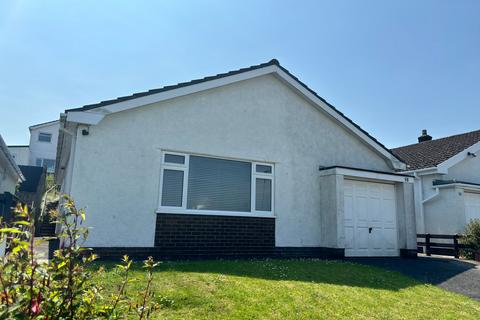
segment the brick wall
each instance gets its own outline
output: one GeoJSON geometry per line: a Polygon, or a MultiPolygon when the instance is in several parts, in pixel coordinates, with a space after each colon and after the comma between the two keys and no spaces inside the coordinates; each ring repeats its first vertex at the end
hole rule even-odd
{"type": "Polygon", "coordinates": [[[101,259],[112,260],[119,260],[125,253],[137,260],[153,256],[156,260],[207,259],[224,258],[222,259],[243,258],[319,258],[342,259],[344,255],[344,249],[317,247],[275,247],[275,219],[271,218],[223,216],[188,214],[165,214],[161,213],[157,215],[154,247],[96,247],[92,250],[99,255],[101,259]]]}
{"type": "Polygon", "coordinates": [[[217,257],[253,257],[270,256],[274,253],[275,243],[275,218],[244,217],[223,216],[188,214],[161,214],[157,214],[155,238],[155,247],[164,257],[194,257],[198,258],[217,257]]]}

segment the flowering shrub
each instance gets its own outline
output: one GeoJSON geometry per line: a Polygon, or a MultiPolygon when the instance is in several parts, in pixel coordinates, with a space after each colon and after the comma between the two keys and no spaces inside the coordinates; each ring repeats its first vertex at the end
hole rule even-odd
{"type": "Polygon", "coordinates": [[[81,226],[85,219],[85,212],[81,209],[77,209],[73,200],[67,196],[62,196],[62,214],[55,210],[51,212],[51,218],[62,228],[58,238],[62,244],[50,261],[41,262],[35,257],[34,226],[33,216],[29,213],[27,207],[17,206],[15,210],[15,221],[8,225],[0,223],[0,242],[7,241],[6,256],[0,258],[0,319],[122,319],[129,318],[148,319],[159,306],[152,301],[153,293],[151,287],[153,279],[153,269],[158,265],[150,258],[144,262],[147,280],[144,290],[133,297],[126,294],[132,262],[126,255],[116,268],[122,275],[122,281],[114,294],[104,294],[104,289],[93,281],[95,273],[102,273],[102,269],[95,271],[88,266],[98,257],[79,245],[88,238],[88,228],[81,226]]]}

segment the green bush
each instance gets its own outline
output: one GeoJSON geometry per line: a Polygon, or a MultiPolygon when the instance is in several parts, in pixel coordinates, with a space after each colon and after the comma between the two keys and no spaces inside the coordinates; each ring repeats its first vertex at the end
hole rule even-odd
{"type": "Polygon", "coordinates": [[[92,280],[104,270],[93,271],[88,267],[97,257],[81,247],[81,243],[88,238],[88,229],[82,226],[85,219],[85,212],[81,209],[77,209],[72,199],[67,196],[62,196],[62,214],[57,211],[51,212],[52,220],[61,226],[61,233],[57,236],[61,244],[60,249],[56,250],[52,260],[40,263],[35,257],[34,221],[27,208],[19,205],[15,210],[16,221],[8,225],[0,223],[0,243],[6,240],[7,246],[5,257],[0,258],[0,319],[122,319],[129,318],[147,319],[160,306],[153,302],[151,285],[153,280],[153,270],[157,265],[151,257],[143,263],[146,271],[146,285],[141,292],[127,294],[127,288],[130,281],[129,274],[132,262],[126,255],[121,263],[115,267],[122,276],[122,280],[114,294],[106,294],[103,288],[92,280]]]}
{"type": "Polygon", "coordinates": [[[465,235],[462,242],[467,245],[473,248],[473,250],[463,250],[463,254],[466,258],[473,259],[476,251],[477,253],[480,249],[480,219],[472,219],[467,225],[465,231],[465,235]]]}

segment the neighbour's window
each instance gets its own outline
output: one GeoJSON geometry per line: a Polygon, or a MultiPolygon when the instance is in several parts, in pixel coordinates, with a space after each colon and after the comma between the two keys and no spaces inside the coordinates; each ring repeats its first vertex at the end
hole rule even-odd
{"type": "Polygon", "coordinates": [[[47,168],[47,172],[52,173],[55,171],[55,160],[52,159],[36,158],[36,166],[46,167],[47,168]]]}
{"type": "Polygon", "coordinates": [[[52,134],[48,133],[40,132],[38,136],[38,141],[45,142],[51,142],[52,136],[52,134]]]}
{"type": "Polygon", "coordinates": [[[193,212],[219,211],[245,213],[258,212],[271,214],[273,205],[273,165],[193,155],[171,153],[167,152],[163,154],[161,181],[161,198],[160,203],[162,210],[167,210],[193,212]]]}

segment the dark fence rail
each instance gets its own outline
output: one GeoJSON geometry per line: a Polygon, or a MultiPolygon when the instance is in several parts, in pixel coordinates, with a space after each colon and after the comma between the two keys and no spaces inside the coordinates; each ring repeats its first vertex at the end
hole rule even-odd
{"type": "Polygon", "coordinates": [[[419,253],[425,253],[428,257],[432,254],[454,256],[455,258],[459,258],[460,250],[463,249],[470,250],[474,249],[468,245],[463,244],[458,241],[464,236],[457,234],[453,235],[435,234],[426,234],[417,234],[417,245],[419,253]],[[419,241],[419,239],[423,239],[425,241],[419,241]]]}

